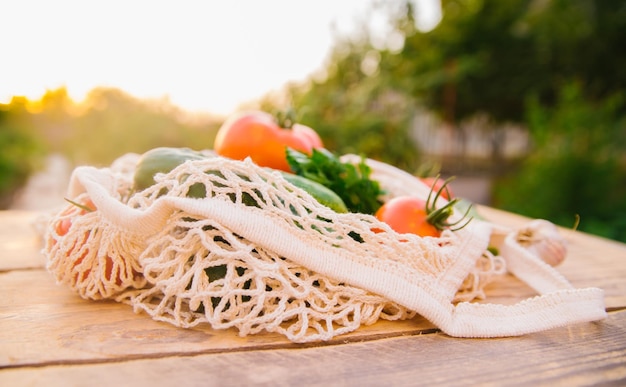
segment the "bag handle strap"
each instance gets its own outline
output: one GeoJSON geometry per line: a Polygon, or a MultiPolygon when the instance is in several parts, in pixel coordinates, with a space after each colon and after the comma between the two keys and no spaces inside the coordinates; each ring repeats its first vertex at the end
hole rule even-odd
{"type": "Polygon", "coordinates": [[[576,323],[600,320],[607,317],[604,301],[604,290],[596,288],[575,289],[557,270],[523,247],[516,241],[514,232],[509,232],[504,239],[500,252],[507,264],[507,270],[538,292],[538,296],[524,300],[513,305],[461,303],[455,307],[448,325],[440,328],[452,336],[471,337],[486,337],[515,336],[576,323]]]}

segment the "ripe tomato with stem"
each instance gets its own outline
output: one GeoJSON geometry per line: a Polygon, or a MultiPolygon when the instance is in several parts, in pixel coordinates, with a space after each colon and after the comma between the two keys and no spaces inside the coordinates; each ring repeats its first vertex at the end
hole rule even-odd
{"type": "Polygon", "coordinates": [[[287,172],[291,171],[287,161],[286,153],[288,147],[310,155],[314,148],[323,148],[322,140],[317,133],[311,128],[296,122],[295,113],[291,109],[285,113],[278,113],[274,115],[259,111],[249,112],[235,115],[226,120],[218,131],[214,144],[215,151],[218,155],[239,160],[249,157],[260,166],[282,170],[287,172]]]}
{"type": "Polygon", "coordinates": [[[377,219],[387,224],[395,231],[399,233],[410,233],[425,237],[439,237],[442,231],[448,229],[452,231],[458,230],[466,226],[473,219],[467,217],[470,209],[468,209],[461,219],[450,223],[449,219],[454,212],[454,206],[459,199],[454,199],[446,203],[438,209],[437,204],[451,178],[442,183],[438,190],[431,189],[426,200],[420,198],[415,196],[401,196],[393,198],[382,205],[375,215],[377,219]]]}

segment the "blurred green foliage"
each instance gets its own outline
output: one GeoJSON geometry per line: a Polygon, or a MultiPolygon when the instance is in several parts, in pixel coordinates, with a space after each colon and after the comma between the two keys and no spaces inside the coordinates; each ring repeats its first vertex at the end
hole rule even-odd
{"type": "Polygon", "coordinates": [[[0,209],[6,208],[11,204],[13,197],[18,190],[26,181],[30,175],[38,166],[42,158],[42,146],[33,132],[21,122],[21,105],[4,107],[0,105],[0,209]]]}
{"type": "Polygon", "coordinates": [[[602,98],[626,87],[626,51],[622,48],[626,37],[626,3],[622,0],[442,0],[443,20],[434,30],[424,33],[416,30],[412,21],[413,11],[410,1],[396,22],[396,28],[406,36],[403,49],[396,55],[391,55],[395,65],[390,68],[410,93],[431,109],[440,113],[445,120],[454,123],[482,112],[488,113],[493,120],[521,122],[525,121],[526,101],[529,95],[535,95],[538,102],[547,106],[555,106],[561,88],[574,79],[580,82],[585,95],[592,99],[602,98]]]}
{"type": "Polygon", "coordinates": [[[78,107],[68,96],[64,88],[49,92],[42,98],[40,110],[33,114],[37,131],[44,136],[54,152],[61,152],[74,164],[108,165],[116,158],[128,152],[141,153],[158,146],[184,147],[192,147],[196,149],[208,149],[212,147],[216,131],[221,123],[220,119],[208,116],[195,118],[165,101],[160,100],[152,101],[139,100],[117,89],[99,88],[92,90],[78,107]]]}
{"type": "Polygon", "coordinates": [[[433,30],[425,32],[416,29],[414,2],[402,0],[375,4],[388,12],[393,31],[404,38],[402,49],[373,48],[366,32],[352,39],[340,40],[320,77],[289,88],[287,100],[299,109],[306,109],[305,121],[320,131],[328,146],[343,152],[356,152],[387,161],[411,171],[419,169],[423,163],[410,132],[421,129],[412,123],[422,107],[436,113],[444,124],[461,131],[463,121],[484,115],[489,116],[487,131],[493,131],[492,171],[495,182],[494,205],[530,216],[545,218],[563,225],[572,225],[577,213],[582,219],[580,229],[625,241],[626,161],[625,127],[626,53],[626,2],[614,0],[441,0],[443,19],[433,30]],[[498,131],[508,123],[517,123],[527,128],[533,147],[526,161],[513,169],[501,169],[504,161],[498,131]],[[371,57],[375,59],[375,70],[370,69],[371,57]]]}
{"type": "Polygon", "coordinates": [[[142,153],[157,146],[188,147],[199,149],[211,149],[215,135],[222,119],[210,116],[193,116],[173,106],[166,101],[143,101],[132,97],[117,89],[102,88],[94,89],[82,103],[77,104],[70,99],[65,88],[48,91],[39,101],[30,101],[22,97],[16,97],[8,104],[0,106],[0,208],[8,208],[15,193],[23,186],[30,174],[41,168],[45,156],[54,153],[61,154],[73,165],[86,164],[100,166],[108,166],[117,158],[127,153],[142,153]]]}
{"type": "Polygon", "coordinates": [[[535,143],[534,149],[518,171],[509,174],[497,183],[493,204],[504,209],[534,217],[547,218],[563,226],[574,226],[576,214],[580,216],[579,230],[626,242],[626,136],[626,118],[618,109],[623,109],[625,94],[617,93],[601,101],[591,101],[582,95],[579,83],[573,83],[563,87],[555,107],[550,109],[540,105],[535,97],[530,98],[527,121],[535,143]]]}
{"type": "MultiPolygon", "coordinates": [[[[416,170],[419,166],[419,146],[410,136],[409,128],[416,111],[416,103],[404,91],[394,86],[389,77],[393,74],[380,72],[378,68],[381,53],[373,48],[367,39],[340,39],[335,44],[322,79],[311,78],[303,84],[292,84],[287,91],[289,104],[300,114],[300,121],[316,130],[322,138],[326,147],[338,154],[356,153],[387,162],[410,171],[416,170]]],[[[269,111],[285,109],[286,107],[268,97],[261,104],[262,109],[269,111]]]]}

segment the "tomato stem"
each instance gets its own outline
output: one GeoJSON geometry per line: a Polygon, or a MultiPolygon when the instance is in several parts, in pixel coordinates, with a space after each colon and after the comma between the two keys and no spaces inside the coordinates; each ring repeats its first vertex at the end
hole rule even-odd
{"type": "Polygon", "coordinates": [[[576,231],[580,223],[580,216],[579,214],[575,214],[575,222],[572,229],[574,231],[576,231]]]}
{"type": "Polygon", "coordinates": [[[94,209],[82,204],[78,203],[67,198],[64,198],[66,201],[75,206],[87,212],[93,212],[94,210],[94,209]]]}
{"type": "Polygon", "coordinates": [[[288,129],[292,129],[294,124],[297,122],[297,114],[294,108],[290,107],[283,111],[279,110],[273,114],[275,118],[277,123],[281,128],[288,129]]]}
{"type": "Polygon", "coordinates": [[[439,175],[437,175],[434,181],[427,197],[426,204],[427,222],[429,223],[439,230],[449,229],[452,231],[457,231],[465,227],[474,217],[468,217],[472,206],[470,205],[462,217],[457,222],[448,222],[448,218],[453,214],[455,205],[459,200],[457,197],[449,201],[443,206],[440,209],[435,206],[444,191],[448,193],[447,184],[455,178],[451,177],[444,181],[442,186],[435,192],[434,190],[435,185],[439,179],[439,175]],[[432,197],[433,193],[434,191],[436,196],[432,197]]]}

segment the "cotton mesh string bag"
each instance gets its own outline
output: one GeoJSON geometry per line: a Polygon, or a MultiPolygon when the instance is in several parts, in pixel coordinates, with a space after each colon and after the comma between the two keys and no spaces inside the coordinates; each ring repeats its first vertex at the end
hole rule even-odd
{"type": "MultiPolygon", "coordinates": [[[[109,299],[125,303],[157,320],[187,328],[206,323],[215,329],[234,328],[243,336],[264,331],[280,333],[295,342],[325,341],[381,319],[407,319],[419,314],[453,337],[492,337],[518,335],[573,323],[605,318],[602,290],[594,288],[576,289],[557,272],[506,232],[487,222],[475,220],[459,231],[445,231],[437,238],[397,233],[373,216],[355,213],[338,214],[286,181],[279,172],[261,168],[249,160],[238,161],[215,157],[185,162],[166,174],[158,174],[154,185],[140,192],[132,192],[133,155],[127,155],[109,168],[77,167],[73,173],[67,195],[74,202],[48,222],[45,251],[49,269],[59,282],[69,286],[86,299],[109,299]],[[506,269],[533,286],[539,295],[514,305],[480,304],[468,302],[484,296],[483,286],[506,269]],[[496,257],[486,249],[495,240],[503,254],[496,257]],[[86,202],[92,206],[92,210],[75,206],[86,202]],[[70,227],[59,226],[70,221],[70,227]]],[[[405,194],[426,196],[429,188],[409,174],[388,164],[367,160],[389,197],[405,194]]]]}

